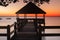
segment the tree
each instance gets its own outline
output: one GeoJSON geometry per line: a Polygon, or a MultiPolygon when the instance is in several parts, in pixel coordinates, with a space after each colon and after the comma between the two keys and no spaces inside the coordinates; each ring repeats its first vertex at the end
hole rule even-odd
{"type": "MultiPolygon", "coordinates": [[[[23,0],[23,4],[24,3],[32,2],[36,4],[38,3],[38,5],[41,4],[45,3],[43,2],[49,3],[50,0],[23,0]]],[[[20,0],[0,0],[0,4],[1,6],[5,6],[5,7],[9,5],[11,2],[15,3],[19,1],[20,0]]]]}
{"type": "Polygon", "coordinates": [[[44,2],[49,3],[50,0],[23,0],[24,3],[32,2],[36,4],[38,3],[39,4],[43,4],[44,2]]]}
{"type": "Polygon", "coordinates": [[[19,0],[0,0],[0,4],[1,6],[5,6],[5,7],[9,5],[11,2],[15,3],[19,0]]]}

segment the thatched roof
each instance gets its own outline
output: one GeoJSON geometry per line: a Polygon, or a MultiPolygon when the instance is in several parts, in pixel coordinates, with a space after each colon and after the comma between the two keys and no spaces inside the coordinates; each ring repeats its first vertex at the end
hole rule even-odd
{"type": "Polygon", "coordinates": [[[37,13],[42,14],[46,14],[46,12],[41,9],[42,8],[37,7],[34,3],[30,2],[28,4],[21,9],[16,12],[16,14],[29,14],[33,13],[34,14],[39,14],[37,13]]]}

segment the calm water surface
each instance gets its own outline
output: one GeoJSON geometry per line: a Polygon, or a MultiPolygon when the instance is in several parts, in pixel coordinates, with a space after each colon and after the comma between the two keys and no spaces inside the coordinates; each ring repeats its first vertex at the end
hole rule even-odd
{"type": "MultiPolygon", "coordinates": [[[[60,17],[46,17],[45,22],[47,27],[48,26],[60,26],[60,17]]],[[[16,17],[0,17],[1,18],[3,19],[1,20],[0,21],[0,26],[4,26],[14,24],[12,23],[16,22],[16,17]],[[12,19],[7,19],[7,18],[11,18],[12,19]]],[[[45,33],[60,33],[60,29],[47,29],[46,28],[45,33]]],[[[45,40],[60,40],[60,37],[56,36],[57,37],[54,36],[52,37],[45,37],[45,40]]],[[[0,33],[6,33],[6,29],[2,30],[3,29],[0,29],[0,33]]],[[[0,37],[0,40],[7,40],[6,37],[0,37]]]]}

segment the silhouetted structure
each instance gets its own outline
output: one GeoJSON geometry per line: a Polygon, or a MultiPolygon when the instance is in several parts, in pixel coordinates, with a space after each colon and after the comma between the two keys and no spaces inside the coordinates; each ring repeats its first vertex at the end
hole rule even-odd
{"type": "MultiPolygon", "coordinates": [[[[24,17],[26,19],[26,14],[35,14],[35,20],[38,20],[40,23],[44,24],[45,27],[45,14],[47,13],[45,12],[34,4],[32,2],[29,3],[21,9],[23,8],[16,12],[17,15],[17,18],[19,18],[20,17],[19,14],[25,14],[24,17]],[[43,18],[39,20],[38,20],[38,18],[37,18],[37,14],[42,14],[43,15],[43,18]]],[[[18,23],[19,21],[17,21],[18,23]]],[[[18,20],[18,19],[17,19],[18,20]]],[[[37,22],[36,23],[37,23],[37,22]]]]}
{"type": "MultiPolygon", "coordinates": [[[[28,23],[28,20],[33,20],[34,26],[35,26],[35,30],[38,36],[37,28],[39,28],[39,25],[43,24],[43,28],[45,25],[45,16],[46,12],[45,12],[34,4],[35,3],[29,2],[28,4],[18,11],[16,12],[17,16],[17,25],[18,31],[22,31],[21,30],[26,23],[28,23]],[[35,14],[35,18],[25,18],[27,17],[26,14],[35,14]],[[24,18],[18,18],[20,17],[19,14],[24,14],[24,18]],[[39,14],[43,15],[42,18],[38,18],[37,14],[39,14]]],[[[41,27],[41,26],[40,25],[40,27],[41,27]]],[[[44,29],[43,30],[44,32],[44,29]]],[[[40,32],[40,34],[41,34],[41,33],[40,32]]]]}

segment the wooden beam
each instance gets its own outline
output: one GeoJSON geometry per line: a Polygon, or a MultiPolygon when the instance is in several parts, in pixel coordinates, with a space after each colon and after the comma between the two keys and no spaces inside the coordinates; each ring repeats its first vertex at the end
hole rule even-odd
{"type": "Polygon", "coordinates": [[[7,26],[0,26],[0,29],[7,29],[7,26]]]}
{"type": "Polygon", "coordinates": [[[42,34],[42,36],[60,36],[60,33],[47,33],[49,34],[45,33],[47,34],[42,34]]]}
{"type": "Polygon", "coordinates": [[[0,33],[0,36],[7,36],[7,34],[0,33]]]}
{"type": "Polygon", "coordinates": [[[45,29],[60,29],[60,26],[45,26],[45,29]]]}
{"type": "Polygon", "coordinates": [[[8,25],[7,28],[7,40],[10,40],[10,25],[8,25]]]}

